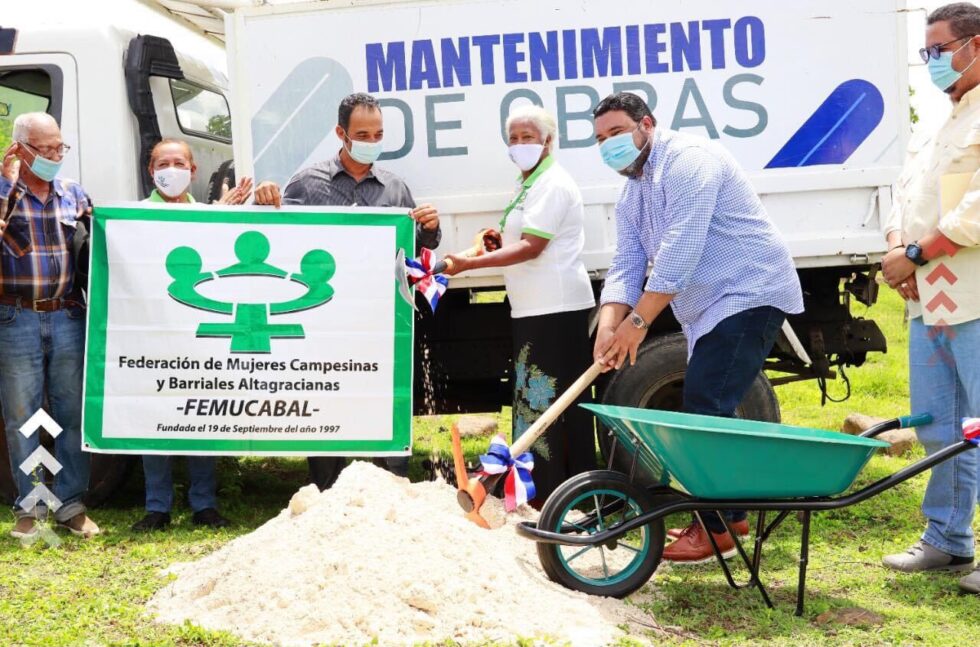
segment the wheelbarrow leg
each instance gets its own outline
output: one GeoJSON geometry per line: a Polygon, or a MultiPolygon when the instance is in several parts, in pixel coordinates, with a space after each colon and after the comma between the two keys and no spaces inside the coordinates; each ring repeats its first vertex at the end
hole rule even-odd
{"type": "Polygon", "coordinates": [[[811,511],[807,510],[802,512],[802,528],[801,545],[799,565],[799,573],[797,597],[796,616],[802,616],[804,611],[805,586],[809,552],[810,525],[811,517],[811,511]]]}
{"type": "Polygon", "coordinates": [[[752,569],[757,575],[760,571],[761,567],[761,561],[762,547],[765,537],[765,526],[766,512],[760,510],[758,513],[754,543],[754,547],[752,565],[752,569]]]}
{"type": "Polygon", "coordinates": [[[730,587],[737,590],[751,586],[756,586],[768,608],[775,608],[764,585],[761,581],[757,559],[761,563],[761,546],[757,546],[756,553],[751,560],[746,553],[737,535],[719,511],[712,511],[708,513],[717,515],[728,530],[733,539],[737,552],[750,573],[750,579],[746,584],[740,585],[736,583],[711,531],[705,526],[700,513],[695,511],[698,521],[705,530],[713,551],[730,587]]]}

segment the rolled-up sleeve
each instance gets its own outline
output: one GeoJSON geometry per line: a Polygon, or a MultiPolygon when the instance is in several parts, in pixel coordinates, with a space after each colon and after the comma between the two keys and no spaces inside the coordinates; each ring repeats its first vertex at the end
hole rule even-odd
{"type": "Polygon", "coordinates": [[[617,214],[617,242],[616,249],[607,274],[600,297],[600,304],[621,303],[634,308],[642,293],[642,288],[648,262],[648,258],[640,240],[637,230],[622,214],[617,214]]]}
{"type": "Polygon", "coordinates": [[[685,289],[702,256],[709,227],[716,208],[717,199],[725,171],[718,158],[701,148],[689,147],[680,152],[673,161],[671,169],[663,174],[666,213],[669,222],[663,235],[646,288],[647,291],[669,294],[675,294],[685,289]]]}
{"type": "Polygon", "coordinates": [[[941,218],[938,228],[941,233],[954,243],[966,247],[980,246],[980,170],[972,176],[966,191],[958,204],[941,218]]]}

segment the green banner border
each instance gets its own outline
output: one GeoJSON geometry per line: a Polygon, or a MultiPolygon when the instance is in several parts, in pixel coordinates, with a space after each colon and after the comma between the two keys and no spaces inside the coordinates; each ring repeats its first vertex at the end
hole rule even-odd
{"type": "Polygon", "coordinates": [[[380,226],[396,228],[396,247],[404,249],[407,256],[413,256],[415,247],[415,223],[402,212],[376,211],[369,208],[340,211],[280,211],[224,211],[219,207],[166,209],[134,205],[95,207],[92,219],[87,340],[84,384],[83,447],[86,451],[113,453],[180,453],[256,455],[410,455],[413,406],[414,309],[399,294],[397,285],[393,279],[395,325],[393,397],[393,440],[366,440],[362,441],[207,439],[135,439],[105,438],[102,433],[103,426],[108,297],[108,262],[105,226],[109,220],[282,225],[380,226]]]}

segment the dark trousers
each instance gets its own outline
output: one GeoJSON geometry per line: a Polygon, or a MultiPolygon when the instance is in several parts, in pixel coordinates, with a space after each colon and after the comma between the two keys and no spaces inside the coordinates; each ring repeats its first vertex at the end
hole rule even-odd
{"type": "MultiPolygon", "coordinates": [[[[712,331],[698,339],[688,363],[683,389],[683,408],[688,413],[734,418],[736,409],[762,369],[765,360],[773,346],[786,315],[775,307],[763,306],[740,312],[721,321],[712,331]]],[[[702,514],[703,523],[713,532],[720,533],[726,529],[714,513],[702,514]]],[[[732,511],[723,513],[728,521],[739,521],[746,518],[745,511],[732,511]]]]}

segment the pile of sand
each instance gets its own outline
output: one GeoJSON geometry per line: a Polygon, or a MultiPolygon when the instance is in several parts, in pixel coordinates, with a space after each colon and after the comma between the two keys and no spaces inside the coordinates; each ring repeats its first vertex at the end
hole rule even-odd
{"type": "Polygon", "coordinates": [[[577,645],[602,646],[622,635],[620,626],[643,614],[617,600],[593,597],[569,590],[549,581],[540,568],[533,542],[518,537],[511,526],[530,512],[505,516],[499,501],[486,502],[487,519],[502,527],[488,531],[467,522],[458,507],[453,489],[441,482],[412,484],[366,462],[355,462],[343,471],[334,487],[321,494],[312,485],[299,491],[283,512],[253,532],[232,541],[214,553],[194,563],[178,564],[167,570],[178,576],[151,600],[148,608],[163,622],[182,623],[186,620],[205,628],[230,631],[248,640],[284,645],[340,644],[357,645],[375,640],[382,646],[451,639],[465,643],[513,640],[518,637],[555,639],[577,645]]]}

